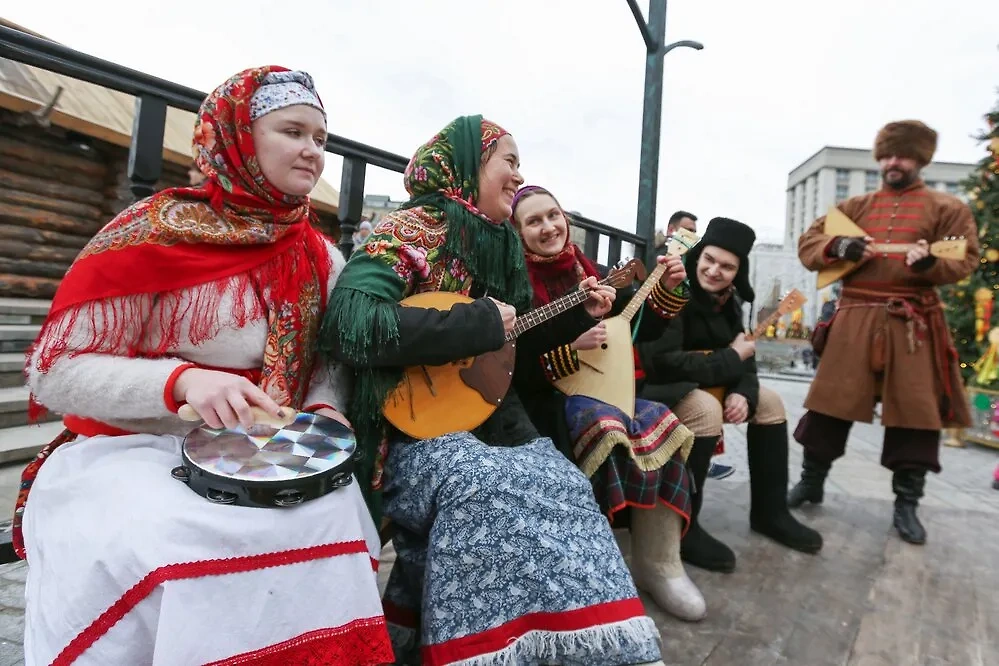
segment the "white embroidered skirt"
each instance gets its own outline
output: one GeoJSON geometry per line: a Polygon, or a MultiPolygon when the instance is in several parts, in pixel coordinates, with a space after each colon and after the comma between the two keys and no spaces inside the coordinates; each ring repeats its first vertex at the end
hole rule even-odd
{"type": "Polygon", "coordinates": [[[79,438],[56,449],[38,472],[24,514],[24,534],[29,563],[25,639],[26,663],[187,665],[192,664],[281,664],[288,663],[379,664],[393,661],[375,578],[380,541],[356,483],[291,509],[263,509],[212,504],[170,476],[171,469],[180,463],[181,438],[170,436],[134,435],[117,437],[79,438]]]}

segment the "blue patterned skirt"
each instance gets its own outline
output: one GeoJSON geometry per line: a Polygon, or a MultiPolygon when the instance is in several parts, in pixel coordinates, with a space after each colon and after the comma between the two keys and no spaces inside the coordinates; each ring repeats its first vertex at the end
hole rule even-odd
{"type": "Polygon", "coordinates": [[[643,663],[660,659],[660,633],[644,609],[605,516],[596,505],[588,479],[545,438],[515,448],[490,447],[467,433],[457,433],[432,440],[395,442],[386,460],[385,513],[395,524],[394,542],[397,558],[383,600],[398,663],[483,665],[488,664],[557,664],[598,666],[643,663]]]}

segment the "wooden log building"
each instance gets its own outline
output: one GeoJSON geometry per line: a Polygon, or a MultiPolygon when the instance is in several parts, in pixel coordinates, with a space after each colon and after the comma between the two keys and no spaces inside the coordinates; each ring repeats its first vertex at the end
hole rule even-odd
{"type": "MultiPolygon", "coordinates": [[[[64,274],[84,244],[112,217],[133,201],[126,173],[135,104],[134,97],[0,57],[0,297],[51,298],[64,274]]],[[[195,114],[169,107],[164,135],[163,170],[157,189],[188,184],[192,159],[191,144],[195,114]]],[[[337,202],[340,194],[322,179],[311,196],[324,232],[338,239],[337,202]]],[[[30,33],[24,29],[0,18],[0,24],[30,33]]]]}

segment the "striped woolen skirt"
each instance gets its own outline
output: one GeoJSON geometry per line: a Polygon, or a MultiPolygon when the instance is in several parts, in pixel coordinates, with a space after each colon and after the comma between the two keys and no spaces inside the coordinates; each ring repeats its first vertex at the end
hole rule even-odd
{"type": "Polygon", "coordinates": [[[640,399],[636,401],[635,418],[630,418],[615,406],[583,396],[569,396],[565,402],[565,413],[577,465],[590,480],[598,505],[612,523],[616,513],[628,507],[652,508],[661,503],[685,518],[685,530],[690,514],[690,481],[685,462],[693,442],[693,435],[665,405],[640,399]]]}

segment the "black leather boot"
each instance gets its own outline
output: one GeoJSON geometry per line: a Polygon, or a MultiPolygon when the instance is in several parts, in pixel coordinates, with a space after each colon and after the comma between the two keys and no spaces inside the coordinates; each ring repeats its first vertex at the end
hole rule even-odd
{"type": "Polygon", "coordinates": [[[690,525],[681,543],[681,558],[685,563],[711,571],[726,573],[734,572],[736,565],[736,556],[730,548],[707,533],[699,524],[698,517],[703,501],[705,480],[710,461],[719,437],[696,437],[687,462],[693,483],[691,498],[691,518],[690,525]]]}
{"type": "Polygon", "coordinates": [[[926,470],[908,469],[901,469],[894,472],[892,484],[893,490],[896,495],[893,524],[902,539],[910,544],[923,545],[926,540],[926,532],[916,513],[918,501],[923,495],[925,480],[926,470]]]}
{"type": "Polygon", "coordinates": [[[806,452],[803,459],[801,479],[787,495],[787,505],[792,508],[797,508],[806,501],[816,504],[822,504],[824,497],[824,482],[829,472],[831,465],[810,458],[806,452]]]}
{"type": "Polygon", "coordinates": [[[749,425],[747,429],[748,460],[751,478],[751,499],[750,524],[752,529],[792,549],[811,554],[818,553],[824,541],[819,533],[801,524],[789,513],[787,501],[788,469],[788,449],[787,422],[773,425],[749,425]]]}

